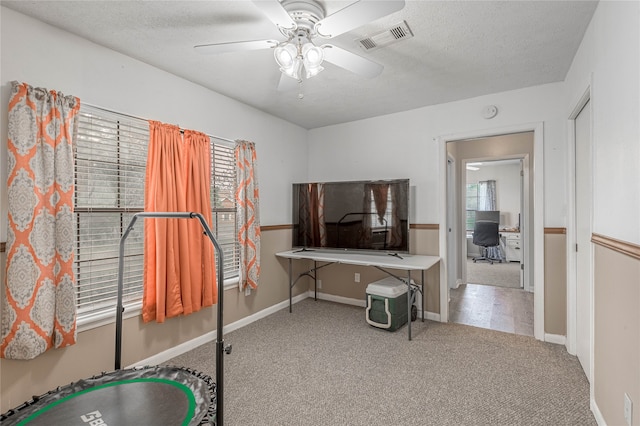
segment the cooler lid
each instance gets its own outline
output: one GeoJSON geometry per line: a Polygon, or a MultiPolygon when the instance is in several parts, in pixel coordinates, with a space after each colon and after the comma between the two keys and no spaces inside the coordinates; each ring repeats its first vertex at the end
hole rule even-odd
{"type": "Polygon", "coordinates": [[[388,277],[371,283],[367,285],[366,293],[374,295],[392,298],[395,298],[407,292],[407,285],[393,277],[388,277]]]}

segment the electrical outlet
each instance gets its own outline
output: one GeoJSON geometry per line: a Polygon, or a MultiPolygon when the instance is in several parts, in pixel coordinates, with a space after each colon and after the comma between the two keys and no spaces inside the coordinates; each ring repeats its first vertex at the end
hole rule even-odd
{"type": "Polygon", "coordinates": [[[633,404],[628,394],[626,392],[624,395],[624,417],[628,426],[632,425],[633,404]]]}
{"type": "Polygon", "coordinates": [[[360,281],[360,273],[355,273],[354,280],[357,283],[361,282],[360,281]]]}
{"type": "Polygon", "coordinates": [[[317,280],[317,288],[321,289],[322,287],[322,280],[317,280]]]}

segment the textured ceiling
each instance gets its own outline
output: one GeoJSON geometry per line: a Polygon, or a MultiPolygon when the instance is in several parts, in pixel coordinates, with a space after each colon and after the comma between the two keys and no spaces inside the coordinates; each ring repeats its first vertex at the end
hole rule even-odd
{"type": "MultiPolygon", "coordinates": [[[[3,1],[2,5],[50,24],[174,74],[306,128],[314,128],[503,91],[563,80],[597,4],[592,1],[430,1],[407,0],[403,10],[331,39],[331,43],[385,65],[382,74],[372,80],[361,77],[326,62],[325,71],[303,83],[304,99],[298,99],[298,90],[277,92],[280,74],[271,49],[228,53],[219,55],[201,55],[192,48],[199,44],[268,39],[284,39],[279,31],[251,1],[238,0],[160,1],[3,1]],[[414,37],[374,51],[364,52],[355,41],[404,20],[408,23],[414,37]]],[[[328,15],[337,12],[354,1],[320,1],[328,15]]]]}

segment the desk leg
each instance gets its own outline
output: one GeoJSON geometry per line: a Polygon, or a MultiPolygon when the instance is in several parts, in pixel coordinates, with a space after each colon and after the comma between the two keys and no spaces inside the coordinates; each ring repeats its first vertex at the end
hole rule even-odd
{"type": "Polygon", "coordinates": [[[290,258],[288,259],[289,265],[288,264],[289,280],[289,312],[292,313],[292,289],[293,285],[292,266],[292,259],[290,258]]]}
{"type": "Polygon", "coordinates": [[[408,271],[408,288],[407,297],[408,301],[407,305],[408,313],[408,340],[410,341],[412,340],[411,333],[411,314],[412,308],[411,287],[411,273],[412,272],[408,271]]]}
{"type": "Polygon", "coordinates": [[[422,293],[421,318],[422,322],[424,322],[425,302],[425,294],[426,290],[425,279],[425,272],[424,268],[421,272],[421,279],[422,293]]]}
{"type": "Polygon", "coordinates": [[[318,262],[314,261],[314,300],[317,301],[317,274],[318,276],[317,267],[317,263],[318,262]]]}

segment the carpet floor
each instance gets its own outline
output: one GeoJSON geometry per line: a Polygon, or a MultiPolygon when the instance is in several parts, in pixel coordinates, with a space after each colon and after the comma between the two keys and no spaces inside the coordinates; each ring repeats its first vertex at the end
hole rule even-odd
{"type": "Polygon", "coordinates": [[[467,283],[500,286],[498,287],[520,288],[520,264],[517,262],[495,262],[491,264],[487,262],[479,261],[474,263],[471,258],[467,258],[467,283]]]}
{"type": "MultiPolygon", "coordinates": [[[[394,333],[368,326],[363,308],[329,302],[307,299],[294,305],[292,314],[285,309],[228,334],[224,341],[233,345],[233,352],[225,357],[224,419],[227,425],[552,425],[596,425],[589,407],[589,385],[576,358],[568,354],[563,346],[540,342],[532,338],[461,325],[418,320],[412,324],[413,340],[408,342],[405,325],[394,333]]],[[[213,343],[207,343],[166,363],[193,368],[215,377],[215,351],[213,343]]]]}

